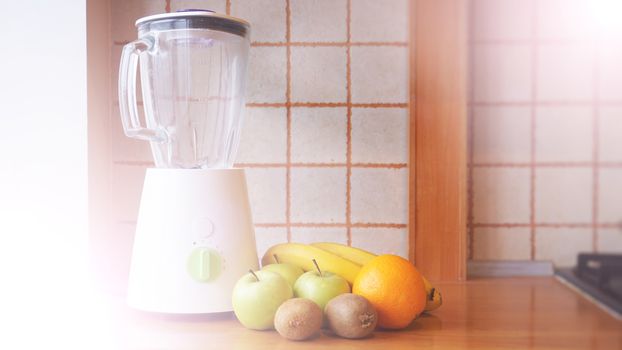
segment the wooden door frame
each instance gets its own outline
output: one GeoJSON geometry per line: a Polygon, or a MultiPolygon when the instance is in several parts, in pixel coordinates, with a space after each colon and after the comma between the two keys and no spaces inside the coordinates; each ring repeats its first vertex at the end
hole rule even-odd
{"type": "Polygon", "coordinates": [[[409,189],[409,259],[430,279],[436,281],[458,281],[466,279],[467,239],[467,167],[467,13],[467,0],[412,0],[410,11],[410,94],[409,189]]]}
{"type": "Polygon", "coordinates": [[[89,226],[89,255],[92,272],[95,277],[92,281],[99,290],[111,291],[115,288],[110,276],[110,261],[111,253],[115,247],[110,243],[114,236],[111,231],[109,214],[111,207],[110,188],[110,137],[111,87],[111,68],[110,64],[111,46],[112,41],[110,36],[111,0],[86,0],[87,22],[86,44],[87,48],[87,98],[88,132],[89,226]]]}

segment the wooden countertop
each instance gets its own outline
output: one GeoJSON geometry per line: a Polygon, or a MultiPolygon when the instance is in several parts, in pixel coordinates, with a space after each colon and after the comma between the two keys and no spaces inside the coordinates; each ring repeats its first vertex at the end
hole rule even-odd
{"type": "Polygon", "coordinates": [[[592,304],[551,277],[532,278],[488,279],[471,280],[465,283],[447,283],[438,285],[443,294],[445,304],[439,309],[416,320],[408,329],[401,331],[376,331],[372,337],[364,340],[347,340],[324,334],[306,342],[294,342],[283,339],[274,331],[254,331],[243,328],[231,313],[197,317],[167,316],[137,313],[119,305],[110,309],[108,341],[117,349],[308,349],[322,346],[337,349],[473,349],[622,349],[622,323],[592,304]]]}

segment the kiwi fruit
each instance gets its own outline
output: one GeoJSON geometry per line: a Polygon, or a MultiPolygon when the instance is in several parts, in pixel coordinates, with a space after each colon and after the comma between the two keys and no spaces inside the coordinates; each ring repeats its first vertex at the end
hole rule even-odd
{"type": "Polygon", "coordinates": [[[275,328],[280,335],[291,340],[305,340],[318,333],[322,325],[323,317],[322,311],[316,303],[308,299],[300,298],[293,298],[286,301],[277,309],[274,321],[275,328]]]}
{"type": "Polygon", "coordinates": [[[349,293],[345,293],[334,298],[328,302],[325,309],[325,313],[330,329],[337,335],[341,337],[352,339],[364,338],[373,332],[377,324],[378,315],[372,304],[365,298],[359,295],[349,293]]]}

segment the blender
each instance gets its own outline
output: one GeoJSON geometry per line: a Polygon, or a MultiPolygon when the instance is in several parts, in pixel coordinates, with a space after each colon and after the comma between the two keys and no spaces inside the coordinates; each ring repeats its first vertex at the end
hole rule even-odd
{"type": "Polygon", "coordinates": [[[177,12],[148,16],[137,20],[138,39],[125,45],[122,52],[119,76],[119,104],[124,131],[127,136],[150,142],[155,167],[147,169],[140,204],[132,253],[127,300],[131,307],[145,311],[188,314],[232,311],[231,293],[238,278],[249,270],[258,268],[255,239],[244,171],[232,167],[240,136],[248,54],[250,25],[245,21],[207,10],[185,10],[177,12]],[[144,115],[140,117],[136,93],[139,66],[144,115]]]}

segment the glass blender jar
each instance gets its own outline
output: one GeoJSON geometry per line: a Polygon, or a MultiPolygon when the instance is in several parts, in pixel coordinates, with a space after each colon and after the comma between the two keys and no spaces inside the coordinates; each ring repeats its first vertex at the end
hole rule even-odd
{"type": "Polygon", "coordinates": [[[155,164],[159,168],[230,168],[238,145],[244,96],[249,45],[249,23],[212,12],[195,10],[151,16],[139,19],[136,23],[140,39],[125,45],[122,55],[119,82],[119,99],[122,122],[127,136],[150,141],[155,164]],[[142,92],[146,126],[141,125],[138,113],[136,94],[136,66],[140,62],[142,92]]]}
{"type": "Polygon", "coordinates": [[[119,73],[119,104],[124,131],[127,136],[150,142],[155,168],[147,169],[136,227],[128,287],[128,304],[140,310],[170,313],[203,313],[231,311],[231,293],[236,280],[251,268],[256,269],[258,265],[254,233],[244,171],[232,167],[240,136],[248,54],[250,25],[242,20],[206,10],[187,10],[145,17],[137,20],[138,38],[123,48],[119,73]],[[144,112],[144,126],[140,119],[136,95],[138,67],[140,73],[144,112]]]}

